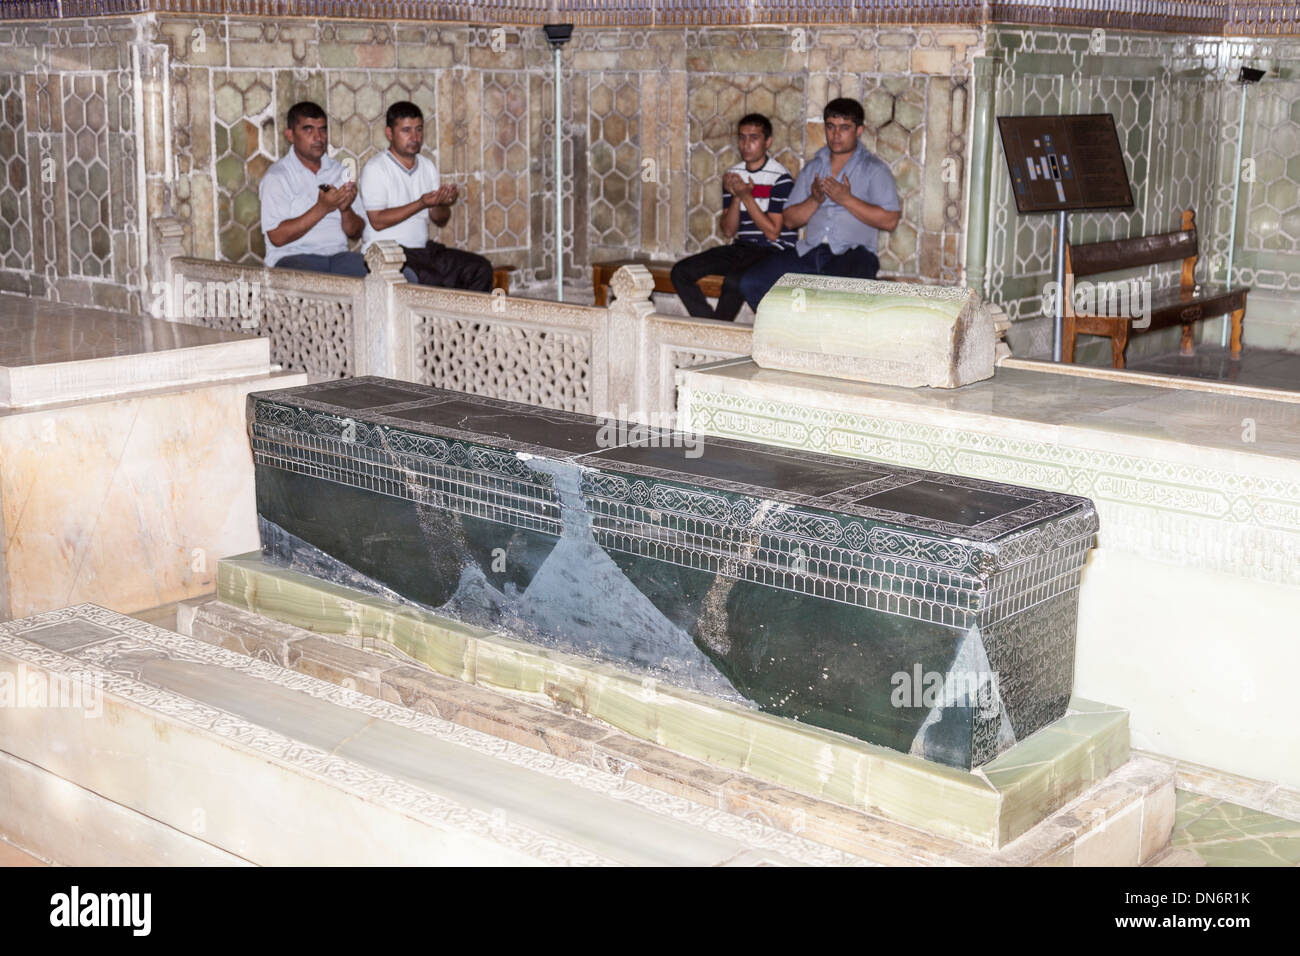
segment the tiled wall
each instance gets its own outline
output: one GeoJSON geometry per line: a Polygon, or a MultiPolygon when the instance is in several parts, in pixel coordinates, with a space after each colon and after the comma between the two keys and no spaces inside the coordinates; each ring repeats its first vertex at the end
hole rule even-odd
{"type": "MultiPolygon", "coordinates": [[[[1072,213],[1069,232],[1074,243],[1135,236],[1177,228],[1184,208],[1196,208],[1199,223],[1212,224],[1217,209],[1212,151],[1201,149],[1221,84],[1214,85],[1197,53],[1204,45],[1216,50],[1218,43],[1205,44],[1183,38],[1121,32],[1062,31],[1054,33],[1024,28],[1001,27],[990,30],[988,52],[1001,60],[995,99],[997,115],[1111,112],[1128,164],[1134,202],[1133,210],[1072,213]]],[[[1052,249],[1056,215],[1017,213],[999,139],[995,138],[990,224],[989,288],[997,291],[1013,322],[1043,317],[1042,286],[1053,277],[1052,249]]],[[[1149,270],[1159,287],[1176,280],[1171,266],[1149,270]]],[[[1045,323],[1032,351],[1048,351],[1045,323]]],[[[1198,278],[1208,277],[1208,263],[1202,263],[1198,278]]]]}
{"type": "Polygon", "coordinates": [[[137,309],[143,278],[141,234],[147,224],[141,202],[141,156],[131,44],[136,27],[129,19],[100,19],[92,21],[0,23],[0,290],[137,309]]]}
{"type": "MultiPolygon", "coordinates": [[[[336,155],[359,166],[384,147],[383,112],[395,98],[416,100],[429,116],[426,149],[447,178],[465,185],[469,194],[439,238],[520,267],[519,284],[552,278],[553,100],[551,53],[536,26],[457,26],[401,21],[250,18],[159,14],[130,18],[0,23],[0,227],[0,289],[132,307],[145,283],[143,232],[158,215],[185,220],[187,251],[202,257],[257,263],[263,254],[256,186],[262,171],[284,152],[283,113],[296,99],[314,98],[328,110],[336,155]]],[[[1081,241],[1173,228],[1183,207],[1196,207],[1202,231],[1203,279],[1225,267],[1237,90],[1229,81],[1242,55],[1271,56],[1283,68],[1300,58],[1296,39],[1252,40],[1009,26],[820,24],[796,26],[637,27],[579,26],[563,55],[565,98],[566,274],[579,279],[590,261],[636,253],[671,259],[718,242],[719,175],[734,159],[734,120],[748,110],[766,111],[775,122],[775,154],[794,171],[822,144],[820,106],[836,95],[856,96],[867,109],[866,143],[893,167],[905,213],[898,229],[882,238],[883,271],[953,282],[961,278],[973,57],[997,56],[996,113],[1108,110],[1116,116],[1136,190],[1135,212],[1075,215],[1073,237],[1081,241]]],[[[1300,169],[1292,158],[1300,144],[1299,83],[1275,78],[1251,92],[1246,155],[1256,160],[1256,182],[1243,185],[1236,278],[1277,296],[1273,304],[1253,299],[1248,319],[1293,307],[1300,290],[1300,169]]],[[[994,146],[987,287],[1017,321],[1042,318],[1041,286],[1050,276],[1051,220],[1015,213],[1000,153],[994,146]]],[[[1044,347],[1040,322],[1030,344],[1044,347]]]]}
{"type": "MultiPolygon", "coordinates": [[[[1234,278],[1253,289],[1247,315],[1246,342],[1258,342],[1267,331],[1278,345],[1300,352],[1300,78],[1300,41],[1289,39],[1252,42],[1249,49],[1272,69],[1263,81],[1248,90],[1244,134],[1242,182],[1237,227],[1237,252],[1234,264],[1234,278]],[[1260,323],[1270,322],[1271,330],[1260,323]]],[[[1221,200],[1219,231],[1225,237],[1219,251],[1226,256],[1235,138],[1240,112],[1240,89],[1234,84],[1219,98],[1218,126],[1224,131],[1219,151],[1217,186],[1221,200]]],[[[1235,62],[1229,72],[1236,74],[1235,62]]]]}
{"type": "MultiPolygon", "coordinates": [[[[326,107],[337,157],[360,165],[384,147],[383,110],[395,99],[414,99],[427,114],[426,150],[447,178],[467,186],[468,196],[440,238],[521,267],[520,283],[552,277],[553,99],[551,54],[538,28],[452,26],[408,23],[158,16],[139,19],[0,24],[14,47],[0,55],[0,147],[11,132],[36,157],[56,138],[61,146],[39,202],[26,186],[40,172],[29,158],[0,191],[0,227],[18,230],[39,219],[48,237],[34,249],[0,249],[4,288],[112,304],[143,283],[135,192],[144,184],[150,217],[173,215],[187,222],[186,249],[201,257],[256,263],[264,253],[256,186],[264,169],[287,149],[282,130],[288,104],[309,97],[326,107]],[[110,147],[111,136],[130,139],[133,105],[145,118],[137,142],[110,147]],[[150,76],[161,93],[150,99],[150,76]]],[[[963,26],[819,27],[580,28],[564,52],[568,276],[581,277],[589,261],[635,253],[671,259],[715,243],[721,172],[735,160],[734,121],[750,109],[773,116],[776,153],[794,171],[822,144],[820,110],[826,99],[843,94],[863,99],[868,112],[867,144],[894,167],[904,205],[904,222],[881,246],[886,271],[958,279],[969,59],[980,32],[963,26]]]]}
{"type": "MultiPolygon", "coordinates": [[[[1288,69],[1288,61],[1300,58],[1300,44],[1293,40],[1228,40],[1097,30],[1049,31],[1003,26],[989,29],[987,53],[1000,59],[995,103],[997,115],[1105,112],[1113,114],[1128,165],[1135,205],[1132,210],[1070,214],[1070,236],[1075,243],[1136,236],[1179,228],[1182,209],[1195,209],[1200,241],[1199,282],[1224,282],[1227,268],[1232,185],[1240,91],[1234,80],[1243,61],[1288,69]]],[[[1233,281],[1253,288],[1246,321],[1247,344],[1300,349],[1300,163],[1291,159],[1300,147],[1300,82],[1271,76],[1249,92],[1244,156],[1254,168],[1255,183],[1242,182],[1233,281]]],[[[1055,215],[1017,213],[999,141],[995,141],[990,218],[989,283],[1015,322],[1011,343],[1016,354],[1050,354],[1050,324],[1043,313],[1042,286],[1054,276],[1051,254],[1055,215]]],[[[1177,283],[1180,266],[1176,263],[1146,269],[1157,289],[1177,283]]],[[[1167,345],[1144,337],[1133,340],[1130,356],[1167,345]]],[[[1177,328],[1164,335],[1176,342],[1177,328]]],[[[1218,333],[1206,328],[1215,344],[1218,333]]]]}

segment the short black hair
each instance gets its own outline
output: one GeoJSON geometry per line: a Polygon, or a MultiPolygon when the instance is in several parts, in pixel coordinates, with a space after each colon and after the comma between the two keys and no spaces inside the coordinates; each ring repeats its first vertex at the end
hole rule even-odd
{"type": "Polygon", "coordinates": [[[770,139],[773,134],[773,128],[770,120],[764,115],[760,113],[754,112],[745,115],[737,122],[737,132],[744,126],[757,126],[761,128],[765,138],[770,139]]]}
{"type": "Polygon", "coordinates": [[[392,128],[397,121],[402,119],[413,118],[423,121],[423,114],[419,107],[410,101],[398,101],[389,106],[386,113],[386,126],[392,128]]]}
{"type": "Polygon", "coordinates": [[[832,118],[848,119],[858,126],[864,125],[864,111],[861,105],[857,100],[849,98],[836,98],[827,103],[823,112],[823,122],[832,118]]]}
{"type": "Polygon", "coordinates": [[[293,129],[302,121],[306,119],[326,119],[325,111],[316,103],[311,101],[301,101],[290,107],[287,113],[286,120],[288,129],[293,129]]]}

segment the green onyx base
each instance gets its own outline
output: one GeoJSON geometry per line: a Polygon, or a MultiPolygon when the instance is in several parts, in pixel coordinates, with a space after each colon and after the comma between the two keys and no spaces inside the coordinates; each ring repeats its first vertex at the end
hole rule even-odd
{"type": "Polygon", "coordinates": [[[320,633],[358,639],[367,649],[395,651],[447,676],[495,689],[537,695],[668,749],[975,846],[1000,849],[1125,763],[1129,757],[1128,713],[1075,697],[1067,714],[971,773],[958,770],[740,705],[534,645],[263,562],[259,551],[219,561],[217,597],[224,602],[266,617],[320,633]]]}

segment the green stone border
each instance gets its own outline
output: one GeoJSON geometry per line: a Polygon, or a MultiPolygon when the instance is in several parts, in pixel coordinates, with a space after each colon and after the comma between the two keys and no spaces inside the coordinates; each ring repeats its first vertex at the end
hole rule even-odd
{"type": "Polygon", "coordinates": [[[218,562],[217,597],[228,604],[315,632],[358,639],[366,650],[396,651],[444,675],[494,689],[538,695],[668,749],[972,845],[996,849],[1013,840],[1129,760],[1128,712],[1075,698],[1067,715],[970,774],[833,733],[553,651],[265,563],[257,551],[218,562]]]}

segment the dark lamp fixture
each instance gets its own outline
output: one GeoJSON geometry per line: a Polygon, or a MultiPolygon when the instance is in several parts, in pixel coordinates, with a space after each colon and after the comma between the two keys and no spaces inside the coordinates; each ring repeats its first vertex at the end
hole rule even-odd
{"type": "Polygon", "coordinates": [[[573,25],[569,24],[551,24],[542,26],[549,43],[555,48],[563,47],[570,40],[573,30],[573,25]]]}

